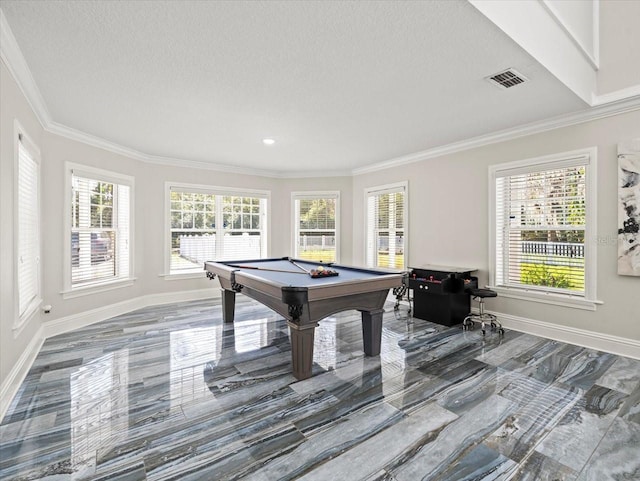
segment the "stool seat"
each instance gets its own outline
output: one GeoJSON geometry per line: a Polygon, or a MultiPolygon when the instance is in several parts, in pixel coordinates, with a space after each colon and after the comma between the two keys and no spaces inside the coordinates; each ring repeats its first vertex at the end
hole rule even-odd
{"type": "Polygon", "coordinates": [[[476,288],[471,288],[467,291],[474,297],[484,298],[493,297],[497,297],[497,292],[494,291],[490,289],[476,288]]]}

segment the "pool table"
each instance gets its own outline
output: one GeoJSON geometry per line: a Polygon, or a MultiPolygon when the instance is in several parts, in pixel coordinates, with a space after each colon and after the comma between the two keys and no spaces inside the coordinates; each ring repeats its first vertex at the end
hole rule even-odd
{"type": "Polygon", "coordinates": [[[353,267],[336,264],[322,264],[324,268],[338,274],[333,276],[314,278],[309,274],[321,264],[307,261],[285,257],[281,258],[237,261],[205,262],[205,269],[209,279],[218,278],[222,289],[222,310],[224,322],[233,322],[234,318],[236,293],[241,293],[265,305],[287,319],[290,330],[293,375],[300,380],[309,378],[312,372],[314,332],[320,320],[332,314],[351,309],[360,310],[362,318],[364,353],[369,356],[380,355],[383,308],[389,289],[402,286],[407,277],[406,272],[353,267]]]}

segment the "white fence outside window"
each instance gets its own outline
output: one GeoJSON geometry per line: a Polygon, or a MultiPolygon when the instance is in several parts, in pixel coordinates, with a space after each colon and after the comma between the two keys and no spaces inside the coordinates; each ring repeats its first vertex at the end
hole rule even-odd
{"type": "Polygon", "coordinates": [[[318,235],[320,236],[306,235],[302,234],[299,239],[300,243],[300,251],[305,251],[310,250],[314,251],[319,250],[331,250],[335,249],[336,243],[336,236],[318,235]]]}
{"type": "Polygon", "coordinates": [[[216,252],[216,239],[215,235],[183,235],[179,236],[179,256],[195,264],[203,265],[205,261],[220,260],[231,260],[241,255],[245,258],[250,259],[256,259],[261,257],[261,236],[244,233],[241,235],[224,235],[224,259],[220,259],[216,252]]]}

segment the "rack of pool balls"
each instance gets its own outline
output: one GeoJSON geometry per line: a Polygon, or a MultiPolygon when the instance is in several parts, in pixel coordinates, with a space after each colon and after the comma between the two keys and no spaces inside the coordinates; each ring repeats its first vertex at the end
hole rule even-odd
{"type": "Polygon", "coordinates": [[[315,269],[313,269],[309,271],[310,276],[313,278],[320,278],[325,277],[338,276],[339,274],[338,272],[329,268],[325,268],[324,266],[319,266],[315,269]]]}

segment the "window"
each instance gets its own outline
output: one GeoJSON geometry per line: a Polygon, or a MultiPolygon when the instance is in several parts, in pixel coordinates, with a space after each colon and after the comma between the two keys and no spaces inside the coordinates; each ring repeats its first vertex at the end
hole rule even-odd
{"type": "Polygon", "coordinates": [[[133,178],[119,174],[83,166],[68,164],[71,196],[69,209],[70,217],[70,233],[68,246],[70,257],[70,272],[67,291],[78,290],[111,284],[132,279],[131,238],[131,227],[133,178]]]}
{"type": "Polygon", "coordinates": [[[368,266],[402,269],[406,267],[407,211],[407,191],[408,187],[407,182],[403,183],[377,187],[369,189],[365,192],[367,215],[366,250],[368,266]]]}
{"type": "Polygon", "coordinates": [[[319,262],[336,262],[338,258],[338,249],[339,243],[338,238],[339,192],[295,192],[292,193],[294,213],[294,257],[319,262]]]}
{"type": "Polygon", "coordinates": [[[16,136],[17,140],[16,149],[17,155],[16,182],[16,199],[17,213],[16,217],[17,249],[16,265],[18,308],[14,328],[18,329],[34,314],[41,302],[40,275],[40,230],[39,226],[40,218],[40,173],[39,150],[16,124],[16,136]]]}
{"type": "Polygon", "coordinates": [[[591,232],[595,232],[595,184],[594,180],[595,164],[595,149],[493,166],[490,171],[491,185],[492,239],[490,243],[493,247],[491,281],[492,285],[510,290],[513,295],[529,294],[532,298],[553,295],[555,304],[561,298],[595,299],[595,250],[586,242],[591,232]]]}
{"type": "Polygon", "coordinates": [[[204,262],[214,260],[237,260],[263,258],[267,256],[266,220],[268,193],[261,191],[240,191],[215,187],[171,184],[167,183],[168,203],[168,270],[170,274],[202,273],[204,262]]]}

